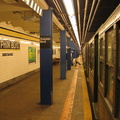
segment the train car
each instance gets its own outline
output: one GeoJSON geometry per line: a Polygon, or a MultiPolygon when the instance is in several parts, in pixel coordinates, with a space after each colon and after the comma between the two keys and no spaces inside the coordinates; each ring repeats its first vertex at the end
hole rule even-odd
{"type": "Polygon", "coordinates": [[[52,58],[53,60],[53,64],[58,63],[59,63],[60,59],[60,47],[54,46],[53,47],[53,54],[52,58]]]}
{"type": "Polygon", "coordinates": [[[94,115],[94,119],[97,120],[97,119],[102,120],[120,120],[120,5],[118,5],[118,6],[106,21],[100,27],[92,38],[87,43],[82,50],[83,56],[83,63],[85,70],[88,85],[89,93],[94,115]]]}

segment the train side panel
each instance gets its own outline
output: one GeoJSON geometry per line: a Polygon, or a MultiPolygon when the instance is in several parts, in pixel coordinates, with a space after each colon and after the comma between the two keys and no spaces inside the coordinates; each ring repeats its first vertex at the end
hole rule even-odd
{"type": "Polygon", "coordinates": [[[120,5],[119,5],[114,12],[106,22],[100,28],[83,49],[84,57],[84,66],[87,79],[88,86],[92,107],[93,107],[94,119],[105,120],[119,120],[120,118],[120,70],[120,5]]]}

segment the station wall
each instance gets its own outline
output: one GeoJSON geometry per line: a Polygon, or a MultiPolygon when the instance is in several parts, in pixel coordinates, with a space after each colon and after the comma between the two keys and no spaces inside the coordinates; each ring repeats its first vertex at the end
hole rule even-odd
{"type": "Polygon", "coordinates": [[[27,40],[23,38],[17,38],[12,36],[14,35],[9,36],[4,34],[4,35],[0,33],[0,65],[0,84],[5,82],[22,75],[32,71],[40,68],[40,49],[39,42],[30,40],[27,40]],[[19,43],[20,44],[20,48],[14,49],[16,48],[10,49],[8,43],[13,42],[15,42],[14,41],[19,43]],[[7,41],[9,42],[6,42],[7,41]]]}

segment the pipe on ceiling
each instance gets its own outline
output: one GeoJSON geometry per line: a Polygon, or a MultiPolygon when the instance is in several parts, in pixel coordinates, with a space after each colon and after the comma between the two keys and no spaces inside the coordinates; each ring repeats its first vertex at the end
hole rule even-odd
{"type": "Polygon", "coordinates": [[[100,0],[98,0],[98,3],[97,4],[94,12],[90,23],[88,29],[89,30],[90,30],[93,20],[97,11],[98,7],[100,3],[100,0]]]}
{"type": "MultiPolygon", "coordinates": [[[[69,24],[65,16],[65,14],[60,14],[60,15],[63,20],[65,24],[66,26],[67,24],[67,27],[73,39],[76,40],[75,37],[75,36],[72,31],[70,27],[69,29],[69,24]]],[[[57,10],[59,13],[63,13],[63,11],[60,6],[58,2],[58,0],[53,0],[53,2],[55,5],[57,9],[57,10]]]]}
{"type": "Polygon", "coordinates": [[[88,0],[86,0],[85,5],[84,13],[83,26],[82,37],[82,41],[83,39],[85,30],[86,20],[87,12],[88,4],[88,0]]]}
{"type": "Polygon", "coordinates": [[[80,0],[77,0],[77,4],[78,12],[78,20],[79,32],[79,34],[80,32],[79,37],[81,41],[81,22],[80,9],[80,0]]]}
{"type": "Polygon", "coordinates": [[[54,3],[56,7],[60,14],[61,12],[62,14],[62,11],[60,7],[58,2],[55,0],[53,0],[53,4],[54,3]]]}
{"type": "MultiPolygon", "coordinates": [[[[43,0],[35,0],[36,3],[44,10],[44,9],[48,9],[49,7],[45,1],[43,0]]],[[[54,13],[53,16],[53,22],[59,29],[64,30],[64,28],[55,15],[54,13]]]]}
{"type": "Polygon", "coordinates": [[[93,0],[92,5],[89,16],[87,24],[85,31],[84,37],[83,38],[83,42],[85,40],[88,29],[88,28],[90,21],[90,20],[92,16],[93,11],[95,4],[96,0],[93,0]]]}
{"type": "Polygon", "coordinates": [[[61,9],[59,4],[58,1],[54,0],[53,1],[54,3],[57,9],[57,10],[60,14],[60,16],[61,16],[65,24],[66,22],[68,24],[67,20],[66,19],[64,14],[61,14],[62,13],[63,13],[62,9],[61,9]]]}

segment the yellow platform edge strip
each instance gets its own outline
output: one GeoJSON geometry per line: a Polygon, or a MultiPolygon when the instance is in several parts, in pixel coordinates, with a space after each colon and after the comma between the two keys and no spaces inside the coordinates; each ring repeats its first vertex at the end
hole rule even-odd
{"type": "MultiPolygon", "coordinates": [[[[92,120],[92,112],[90,104],[90,102],[87,89],[86,78],[85,77],[84,70],[82,73],[82,80],[83,94],[83,100],[84,114],[84,120],[92,120]]],[[[83,69],[83,68],[82,67],[82,69],[83,69]]]]}
{"type": "Polygon", "coordinates": [[[6,29],[2,28],[0,28],[0,34],[13,37],[20,38],[27,40],[35,41],[39,41],[40,39],[36,37],[36,38],[31,36],[20,33],[6,29]]]}
{"type": "Polygon", "coordinates": [[[68,92],[67,97],[65,101],[64,106],[62,112],[60,116],[60,119],[58,120],[71,120],[71,117],[73,106],[75,93],[77,81],[78,70],[75,70],[72,80],[70,87],[68,92]]]}

